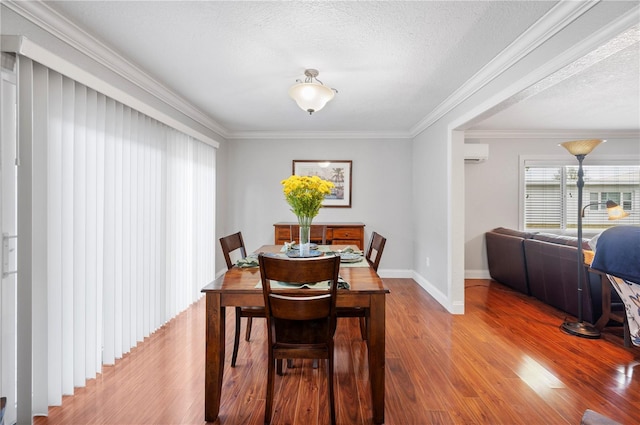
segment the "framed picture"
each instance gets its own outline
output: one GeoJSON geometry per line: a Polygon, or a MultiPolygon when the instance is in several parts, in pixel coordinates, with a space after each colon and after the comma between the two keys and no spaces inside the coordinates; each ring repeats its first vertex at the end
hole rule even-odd
{"type": "Polygon", "coordinates": [[[322,207],[338,207],[351,208],[352,174],[352,160],[293,160],[293,165],[292,174],[300,176],[318,176],[325,180],[331,181],[335,186],[331,194],[326,196],[322,207]]]}

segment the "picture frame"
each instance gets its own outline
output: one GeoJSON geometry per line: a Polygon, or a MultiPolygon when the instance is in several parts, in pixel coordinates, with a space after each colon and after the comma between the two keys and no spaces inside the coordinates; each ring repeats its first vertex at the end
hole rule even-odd
{"type": "Polygon", "coordinates": [[[351,208],[352,192],[352,160],[293,160],[292,169],[292,174],[300,176],[318,176],[323,179],[333,182],[335,187],[331,195],[327,195],[321,206],[328,208],[351,208]]]}

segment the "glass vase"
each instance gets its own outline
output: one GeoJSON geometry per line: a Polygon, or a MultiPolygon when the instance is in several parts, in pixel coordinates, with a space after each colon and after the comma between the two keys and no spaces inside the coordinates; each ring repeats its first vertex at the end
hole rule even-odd
{"type": "Polygon", "coordinates": [[[300,257],[308,257],[310,253],[310,232],[312,217],[303,217],[298,217],[299,227],[299,252],[300,257]]]}

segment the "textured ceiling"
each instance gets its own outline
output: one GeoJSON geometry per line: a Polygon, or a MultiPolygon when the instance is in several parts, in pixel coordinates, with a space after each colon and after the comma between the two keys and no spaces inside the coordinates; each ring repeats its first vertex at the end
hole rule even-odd
{"type": "MultiPolygon", "coordinates": [[[[46,2],[49,6],[132,62],[210,117],[230,134],[241,132],[373,132],[407,134],[470,78],[555,5],[553,1],[503,1],[345,2],[98,1],[46,2]],[[336,97],[322,110],[309,117],[287,95],[288,88],[303,76],[304,68],[317,68],[323,83],[338,90],[336,97]]],[[[580,109],[572,108],[567,90],[580,92],[583,85],[577,75],[548,90],[503,110],[478,128],[537,128],[544,121],[552,128],[567,126],[554,103],[559,97],[567,100],[560,105],[562,112],[573,111],[571,126],[579,127],[583,110],[591,110],[597,99],[588,99],[580,109]],[[527,113],[527,101],[532,101],[534,115],[527,113]]],[[[636,67],[626,80],[636,78],[635,86],[630,87],[637,92],[637,46],[615,56],[617,61],[635,61],[636,67]]],[[[603,63],[593,67],[589,85],[599,87],[601,75],[615,71],[603,63]]],[[[604,120],[603,125],[628,126],[628,117],[618,113],[619,121],[604,120]]],[[[617,93],[612,87],[618,77],[610,75],[608,93],[617,93]]],[[[615,110],[624,110],[625,105],[620,101],[615,110]]]]}
{"type": "Polygon", "coordinates": [[[473,127],[474,130],[489,130],[493,129],[508,130],[559,130],[636,131],[640,129],[640,25],[636,25],[613,39],[604,45],[536,84],[498,107],[496,113],[473,127]]]}

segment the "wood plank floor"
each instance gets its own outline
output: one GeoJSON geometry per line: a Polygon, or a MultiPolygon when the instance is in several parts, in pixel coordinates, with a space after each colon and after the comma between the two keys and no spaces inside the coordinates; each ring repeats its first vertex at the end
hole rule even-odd
{"type": "MultiPolygon", "coordinates": [[[[387,299],[386,396],[386,424],[408,425],[445,424],[578,424],[585,409],[595,410],[625,424],[640,424],[640,348],[624,348],[619,332],[607,332],[602,340],[588,340],[567,335],[558,330],[565,314],[489,280],[467,280],[466,285],[466,315],[451,315],[411,279],[384,279],[391,292],[387,299]]],[[[113,366],[105,367],[102,374],[73,396],[65,397],[62,406],[50,408],[48,418],[36,418],[35,424],[204,424],[204,299],[155,333],[113,366]]],[[[266,376],[265,329],[262,319],[255,322],[251,343],[241,341],[237,368],[230,368],[233,328],[233,309],[227,309],[227,350],[220,424],[262,424],[266,376]]],[[[360,338],[357,319],[340,319],[336,338],[336,371],[338,424],[371,424],[371,408],[367,375],[366,346],[360,338]]],[[[327,424],[328,420],[324,363],[315,369],[306,361],[297,363],[276,381],[274,424],[327,424]]]]}

